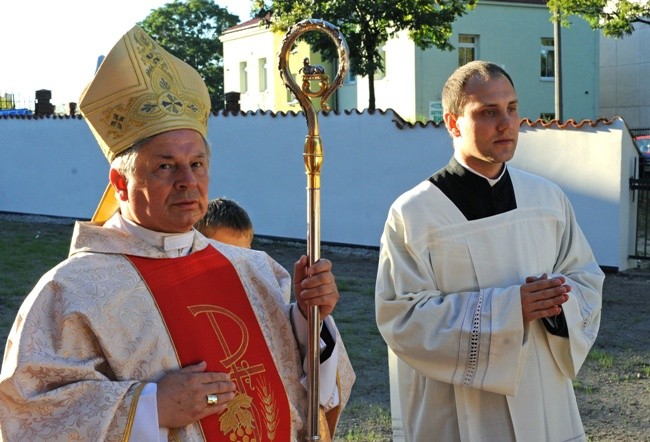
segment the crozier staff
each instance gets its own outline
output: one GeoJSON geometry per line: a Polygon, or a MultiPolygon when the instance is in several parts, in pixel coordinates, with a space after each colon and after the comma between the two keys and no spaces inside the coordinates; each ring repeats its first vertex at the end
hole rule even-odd
{"type": "Polygon", "coordinates": [[[210,102],[206,86],[195,70],[165,51],[141,29],[135,26],[118,41],[81,97],[80,108],[110,163],[110,184],[91,223],[76,223],[69,258],[44,275],[22,305],[10,334],[0,376],[0,439],[9,441],[38,440],[138,440],[223,440],[292,441],[304,438],[307,403],[303,365],[307,308],[317,305],[326,321],[322,330],[321,370],[324,379],[319,400],[326,419],[321,433],[327,441],[348,398],[355,377],[331,314],[339,297],[330,262],[323,259],[308,267],[306,255],[300,258],[294,268],[294,287],[297,303],[290,305],[291,276],[266,254],[209,240],[192,227],[206,213],[210,152],[206,139],[210,102]]]}

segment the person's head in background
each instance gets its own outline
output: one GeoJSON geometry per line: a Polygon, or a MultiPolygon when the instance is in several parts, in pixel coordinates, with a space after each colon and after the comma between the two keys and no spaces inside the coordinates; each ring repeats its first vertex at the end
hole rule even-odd
{"type": "Polygon", "coordinates": [[[234,201],[226,198],[219,198],[209,201],[206,213],[202,219],[196,223],[194,227],[207,237],[225,243],[246,248],[251,248],[254,234],[253,225],[246,211],[234,201]]]}

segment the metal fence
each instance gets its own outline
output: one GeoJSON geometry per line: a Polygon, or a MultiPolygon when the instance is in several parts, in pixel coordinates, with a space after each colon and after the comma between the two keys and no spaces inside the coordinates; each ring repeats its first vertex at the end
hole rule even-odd
{"type": "Polygon", "coordinates": [[[650,176],[646,174],[637,179],[634,178],[630,179],[630,188],[634,193],[634,197],[638,200],[636,237],[634,254],[629,257],[633,259],[650,259],[650,176]]]}
{"type": "Polygon", "coordinates": [[[60,115],[72,115],[78,113],[78,109],[75,103],[58,104],[52,103],[49,96],[38,98],[39,92],[44,92],[47,96],[50,91],[36,91],[34,95],[29,97],[23,95],[3,92],[0,91],[0,115],[49,115],[53,114],[60,115]]]}
{"type": "MultiPolygon", "coordinates": [[[[630,188],[638,202],[637,215],[637,221],[635,249],[634,254],[629,258],[638,259],[650,259],[650,168],[649,159],[642,155],[639,158],[639,178],[630,178],[630,188]]],[[[638,128],[629,130],[632,137],[650,135],[650,128],[638,128]]]]}
{"type": "Polygon", "coordinates": [[[0,92],[0,109],[4,110],[23,109],[34,111],[36,102],[34,97],[27,97],[22,95],[4,92],[0,92]]]}

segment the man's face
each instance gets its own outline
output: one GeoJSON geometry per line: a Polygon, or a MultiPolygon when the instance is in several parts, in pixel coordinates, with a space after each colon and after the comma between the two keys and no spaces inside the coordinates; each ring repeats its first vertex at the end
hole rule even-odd
{"type": "Polygon", "coordinates": [[[470,79],[465,89],[467,99],[462,115],[456,116],[449,114],[445,114],[445,121],[454,142],[454,147],[468,166],[487,177],[494,178],[502,171],[502,165],[513,157],[518,139],[520,118],[518,112],[518,102],[516,92],[506,77],[501,76],[485,81],[476,76],[470,79]]]}
{"type": "Polygon", "coordinates": [[[177,233],[189,231],[197,221],[201,219],[206,211],[208,199],[207,194],[209,179],[209,159],[206,146],[202,137],[198,132],[187,129],[166,132],[156,136],[141,146],[135,161],[135,171],[133,177],[116,185],[112,175],[111,180],[119,191],[122,214],[127,218],[146,228],[160,232],[177,233]]]}

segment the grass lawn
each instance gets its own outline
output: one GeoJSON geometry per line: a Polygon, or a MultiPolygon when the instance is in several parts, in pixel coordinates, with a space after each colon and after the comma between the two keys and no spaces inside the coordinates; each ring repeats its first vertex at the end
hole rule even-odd
{"type": "Polygon", "coordinates": [[[15,317],[16,312],[26,295],[30,292],[37,281],[45,272],[67,257],[73,227],[71,223],[63,224],[34,224],[30,223],[0,220],[0,298],[1,302],[0,315],[0,348],[4,349],[6,337],[15,317]]]}
{"type": "MultiPolygon", "coordinates": [[[[597,340],[574,383],[574,387],[584,426],[590,441],[650,441],[650,348],[648,342],[650,326],[650,271],[631,271],[619,274],[608,274],[605,282],[601,326],[597,340]]],[[[363,441],[382,442],[390,440],[391,428],[386,347],[375,325],[374,308],[374,285],[377,256],[376,252],[323,247],[322,257],[332,259],[341,297],[334,316],[357,376],[350,401],[341,418],[336,441],[359,442],[363,441]]],[[[12,221],[0,216],[0,323],[0,349],[4,348],[5,341],[17,310],[26,295],[43,274],[67,256],[73,226],[70,222],[64,223],[12,221]]],[[[264,250],[286,268],[292,271],[294,262],[304,251],[304,244],[256,239],[252,247],[264,250]]]]}

